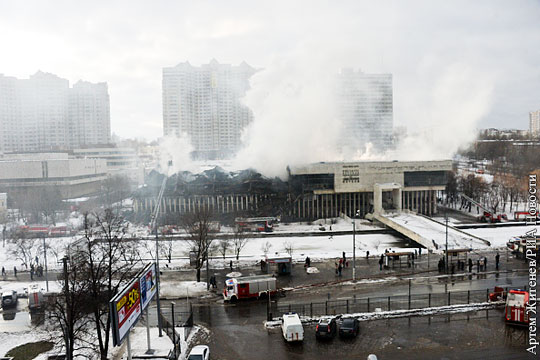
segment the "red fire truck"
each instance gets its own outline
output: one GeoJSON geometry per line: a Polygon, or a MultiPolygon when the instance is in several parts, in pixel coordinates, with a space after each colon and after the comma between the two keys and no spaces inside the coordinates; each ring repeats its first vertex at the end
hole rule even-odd
{"type": "Polygon", "coordinates": [[[258,275],[256,276],[250,276],[227,279],[225,282],[225,287],[223,292],[224,300],[227,301],[234,302],[240,299],[267,297],[268,293],[272,295],[276,293],[276,278],[269,275],[258,275]]]}
{"type": "Polygon", "coordinates": [[[507,324],[522,325],[528,325],[529,321],[529,318],[526,312],[526,306],[529,300],[529,292],[521,290],[510,290],[507,296],[505,310],[505,320],[507,324]]]}

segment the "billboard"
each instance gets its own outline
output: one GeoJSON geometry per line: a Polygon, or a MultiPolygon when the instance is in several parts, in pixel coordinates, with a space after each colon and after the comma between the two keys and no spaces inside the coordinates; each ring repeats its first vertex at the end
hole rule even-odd
{"type": "Polygon", "coordinates": [[[141,311],[144,311],[156,293],[157,289],[157,282],[156,267],[155,263],[151,263],[144,268],[140,274],[139,279],[139,285],[141,296],[141,311]]]}
{"type": "Polygon", "coordinates": [[[137,323],[142,311],[141,304],[140,287],[139,276],[131,282],[116,296],[110,301],[110,316],[112,317],[113,341],[114,345],[116,346],[120,345],[130,330],[137,323]]]}

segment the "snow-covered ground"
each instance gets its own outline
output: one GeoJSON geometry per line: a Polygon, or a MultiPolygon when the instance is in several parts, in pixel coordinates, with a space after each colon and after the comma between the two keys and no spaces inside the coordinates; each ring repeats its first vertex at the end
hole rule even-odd
{"type": "MultiPolygon", "coordinates": [[[[419,215],[404,212],[385,214],[385,217],[430,241],[433,241],[440,249],[446,240],[446,232],[447,230],[445,225],[419,215]]],[[[448,227],[448,248],[471,248],[482,249],[490,247],[486,243],[461,231],[459,231],[451,227],[448,227]]]]}

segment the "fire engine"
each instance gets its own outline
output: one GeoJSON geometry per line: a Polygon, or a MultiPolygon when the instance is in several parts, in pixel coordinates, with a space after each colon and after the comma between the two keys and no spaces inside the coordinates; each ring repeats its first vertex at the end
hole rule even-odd
{"type": "Polygon", "coordinates": [[[521,290],[510,290],[507,296],[505,308],[505,320],[507,324],[522,325],[528,325],[529,321],[529,318],[526,312],[526,306],[529,300],[529,292],[521,290]]]}
{"type": "Polygon", "coordinates": [[[272,232],[275,224],[280,220],[275,217],[258,217],[256,218],[236,218],[235,221],[237,227],[244,230],[248,231],[261,232],[272,232]]]}
{"type": "Polygon", "coordinates": [[[250,276],[227,279],[225,282],[225,287],[223,292],[224,300],[227,301],[234,302],[240,299],[257,298],[267,297],[268,293],[272,295],[276,293],[276,278],[269,275],[258,275],[256,276],[250,276]]]}

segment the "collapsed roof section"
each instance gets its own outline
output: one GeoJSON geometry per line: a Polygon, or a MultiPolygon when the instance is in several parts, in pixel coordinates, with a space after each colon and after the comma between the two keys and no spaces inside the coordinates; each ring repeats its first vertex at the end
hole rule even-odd
{"type": "MultiPolygon", "coordinates": [[[[216,167],[196,174],[186,171],[176,173],[167,179],[164,196],[168,197],[175,196],[204,195],[247,194],[284,194],[288,192],[288,184],[278,178],[268,178],[264,176],[252,169],[248,169],[235,172],[228,172],[219,167],[216,167]]],[[[147,178],[146,185],[137,190],[135,197],[150,197],[155,196],[158,192],[165,175],[152,171],[147,178]]]]}

